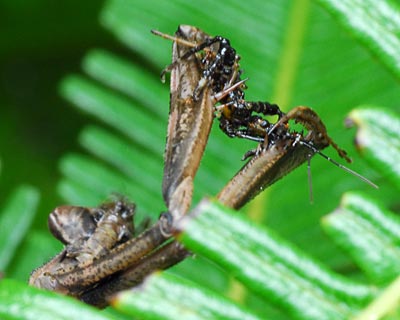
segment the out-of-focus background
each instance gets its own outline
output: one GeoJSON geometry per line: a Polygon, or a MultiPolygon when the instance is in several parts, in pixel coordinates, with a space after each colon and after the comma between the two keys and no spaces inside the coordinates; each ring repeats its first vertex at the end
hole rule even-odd
{"type": "MultiPolygon", "coordinates": [[[[0,203],[4,203],[10,191],[23,182],[38,187],[42,193],[39,212],[47,212],[60,203],[61,199],[57,195],[55,187],[60,175],[57,166],[59,157],[68,150],[78,149],[76,136],[80,129],[89,120],[86,116],[70,106],[60,95],[58,89],[60,81],[66,74],[80,71],[82,56],[92,47],[105,47],[115,51],[124,49],[99,23],[99,13],[105,2],[96,0],[80,1],[56,1],[46,0],[24,1],[0,0],[0,159],[1,163],[0,184],[0,203]]],[[[45,226],[41,220],[41,227],[45,226]]]]}

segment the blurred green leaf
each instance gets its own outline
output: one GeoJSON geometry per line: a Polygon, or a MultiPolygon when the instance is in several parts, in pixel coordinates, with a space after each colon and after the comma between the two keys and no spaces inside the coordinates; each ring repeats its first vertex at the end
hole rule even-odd
{"type": "Polygon", "coordinates": [[[10,195],[7,202],[0,213],[0,270],[6,270],[11,260],[14,256],[17,248],[24,238],[34,218],[39,200],[39,193],[35,188],[28,186],[20,186],[10,195]]]}
{"type": "Polygon", "coordinates": [[[22,320],[29,319],[52,320],[80,319],[91,320],[105,320],[118,319],[108,315],[100,313],[95,309],[84,304],[72,298],[63,296],[52,292],[41,290],[13,280],[7,279],[0,282],[0,318],[6,320],[22,320]]]}
{"type": "Polygon", "coordinates": [[[400,297],[400,277],[397,277],[390,285],[386,287],[383,291],[376,299],[354,318],[354,320],[375,319],[395,320],[399,319],[400,311],[399,303],[400,297]]]}
{"type": "Polygon", "coordinates": [[[66,203],[77,205],[95,207],[99,203],[103,202],[105,198],[105,194],[99,194],[94,192],[94,190],[87,186],[82,185],[80,181],[68,178],[62,178],[59,182],[57,186],[57,191],[63,198],[66,203]]]}
{"type": "Polygon", "coordinates": [[[262,319],[255,315],[249,310],[225,298],[217,293],[190,282],[179,277],[163,273],[161,274],[155,274],[147,278],[145,282],[139,287],[133,290],[122,292],[113,299],[112,305],[118,310],[141,319],[229,319],[262,319]]]}
{"type": "Polygon", "coordinates": [[[386,178],[391,181],[398,190],[400,190],[400,118],[399,114],[393,112],[385,109],[374,107],[364,106],[353,110],[349,115],[348,120],[349,124],[355,124],[358,128],[356,139],[356,145],[369,163],[373,167],[386,178]]]}
{"type": "Polygon", "coordinates": [[[83,62],[83,69],[87,74],[111,87],[132,97],[142,105],[145,105],[149,110],[163,119],[168,115],[168,109],[162,107],[168,99],[168,95],[161,84],[160,79],[153,74],[148,72],[144,73],[142,66],[123,59],[117,55],[103,50],[93,50],[86,55],[83,62]]]}
{"type": "Polygon", "coordinates": [[[210,259],[221,266],[241,281],[244,285],[267,301],[280,305],[292,316],[299,319],[328,319],[347,318],[351,315],[362,305],[371,299],[374,291],[369,287],[348,280],[329,271],[324,267],[269,230],[264,229],[252,223],[236,212],[208,202],[202,202],[192,215],[195,219],[187,218],[182,225],[185,233],[179,238],[189,249],[210,259]]]}
{"type": "Polygon", "coordinates": [[[379,59],[393,72],[400,78],[400,7],[398,2],[390,0],[382,0],[378,1],[372,0],[344,0],[340,1],[330,0],[317,0],[335,16],[340,23],[370,50],[379,59]]]}
{"type": "Polygon", "coordinates": [[[134,181],[140,181],[147,190],[160,190],[161,188],[159,176],[161,176],[163,171],[162,164],[162,154],[157,157],[144,152],[138,152],[130,141],[127,141],[116,135],[111,134],[110,132],[99,127],[90,126],[85,128],[81,133],[79,137],[79,141],[85,148],[98,157],[113,165],[117,169],[128,176],[134,181]]]}
{"type": "Polygon", "coordinates": [[[63,245],[57,240],[47,231],[38,231],[34,230],[27,234],[18,251],[18,255],[13,260],[7,272],[7,278],[11,278],[22,281],[28,282],[31,272],[49,260],[62,250],[63,245]]]}
{"type": "MultiPolygon", "coordinates": [[[[64,157],[60,164],[60,168],[67,179],[80,185],[90,192],[97,195],[100,201],[106,201],[112,193],[117,194],[124,195],[140,203],[138,210],[142,210],[149,214],[156,212],[163,200],[152,190],[147,189],[137,184],[132,183],[128,177],[122,173],[112,169],[101,163],[89,157],[81,155],[72,154],[64,157]]],[[[77,205],[83,203],[74,203],[77,205]]]]}
{"type": "Polygon", "coordinates": [[[324,217],[323,224],[326,231],[338,245],[342,247],[371,279],[375,283],[384,283],[392,280],[397,276],[400,269],[400,220],[392,213],[385,210],[367,197],[359,194],[351,193],[345,193],[340,207],[330,214],[324,217]]]}
{"type": "Polygon", "coordinates": [[[93,114],[108,124],[113,126],[128,136],[132,137],[140,144],[145,145],[156,154],[162,154],[164,147],[164,141],[163,137],[165,133],[163,129],[157,126],[153,117],[142,109],[134,106],[132,102],[121,96],[116,95],[115,93],[84,78],[79,76],[70,76],[61,83],[61,90],[64,96],[75,103],[75,105],[87,112],[93,114]]]}

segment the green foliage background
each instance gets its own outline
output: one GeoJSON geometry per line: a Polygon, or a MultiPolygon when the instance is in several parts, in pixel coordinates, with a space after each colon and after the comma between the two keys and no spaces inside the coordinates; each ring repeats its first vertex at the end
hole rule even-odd
{"type": "MultiPolygon", "coordinates": [[[[151,36],[149,29],[155,29],[172,34],[180,23],[194,25],[213,35],[219,34],[229,38],[242,57],[241,64],[248,79],[247,99],[276,102],[286,110],[298,105],[309,105],[321,116],[334,140],[351,154],[354,161],[352,168],[380,185],[378,192],[318,157],[312,160],[314,203],[309,202],[306,168],[301,167],[265,192],[242,211],[258,223],[265,225],[330,268],[349,277],[369,283],[357,265],[322,232],[319,219],[336,208],[344,191],[361,190],[395,211],[398,206],[398,192],[380,171],[372,168],[356,151],[353,144],[355,130],[344,130],[343,121],[351,110],[360,105],[377,105],[399,112],[398,67],[380,51],[380,47],[356,32],[351,25],[339,21],[344,18],[336,10],[329,14],[329,1],[237,1],[189,3],[182,1],[108,1],[103,4],[97,1],[53,3],[39,0],[23,3],[3,0],[1,4],[5,19],[0,19],[4,35],[1,45],[2,67],[0,134],[0,203],[7,204],[18,184],[28,183],[36,187],[22,189],[30,200],[30,213],[16,215],[15,221],[33,219],[32,227],[28,222],[21,230],[21,243],[8,259],[6,276],[26,282],[30,270],[45,261],[60,249],[60,245],[50,237],[45,227],[48,213],[58,204],[95,205],[104,200],[111,191],[126,194],[138,203],[139,219],[147,214],[155,218],[164,208],[161,198],[162,155],[164,146],[168,111],[168,86],[159,82],[159,71],[170,62],[171,42],[151,36]],[[77,106],[82,112],[77,112],[70,105],[77,106]],[[39,203],[37,189],[41,196],[39,203]]],[[[204,195],[214,195],[242,165],[240,156],[255,145],[250,142],[227,139],[215,126],[196,183],[195,205],[204,195]]],[[[186,262],[176,268],[176,272],[243,302],[245,291],[200,257],[200,262],[186,262]],[[203,279],[204,270],[209,270],[209,279],[203,279]]],[[[266,308],[251,296],[250,303],[258,313],[266,308]]],[[[350,4],[348,12],[357,7],[356,1],[343,1],[350,4]]],[[[267,314],[277,317],[275,309],[268,309],[267,314]]],[[[327,155],[336,157],[334,150],[326,150],[327,155]]]]}

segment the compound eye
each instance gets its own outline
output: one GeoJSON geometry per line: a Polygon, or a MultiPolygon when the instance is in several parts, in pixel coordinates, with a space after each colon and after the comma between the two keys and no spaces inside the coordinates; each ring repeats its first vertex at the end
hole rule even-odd
{"type": "Polygon", "coordinates": [[[87,238],[94,232],[96,225],[92,213],[88,208],[73,206],[62,206],[57,208],[49,215],[48,222],[48,227],[52,234],[59,240],[65,244],[70,244],[81,238],[87,238]]]}

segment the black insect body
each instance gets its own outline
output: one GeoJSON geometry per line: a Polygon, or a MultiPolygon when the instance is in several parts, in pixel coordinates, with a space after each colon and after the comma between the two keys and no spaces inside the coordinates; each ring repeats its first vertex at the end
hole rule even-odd
{"type": "MultiPolygon", "coordinates": [[[[217,36],[206,41],[200,45],[192,49],[202,50],[207,47],[210,47],[218,42],[219,46],[216,53],[212,50],[205,54],[204,58],[201,60],[202,66],[202,78],[199,83],[199,84],[194,93],[194,97],[197,98],[199,91],[209,82],[215,93],[221,92],[231,86],[237,81],[241,81],[238,76],[239,70],[239,66],[238,62],[241,58],[236,53],[235,49],[231,47],[228,39],[217,36]]],[[[226,96],[228,97],[234,95],[234,91],[232,91],[226,96]]],[[[221,103],[225,103],[226,98],[221,101],[221,103]]],[[[191,54],[191,50],[187,53],[191,54]]]]}
{"type": "MultiPolygon", "coordinates": [[[[205,87],[209,87],[214,95],[223,94],[223,97],[218,99],[219,106],[215,107],[216,115],[219,120],[221,130],[230,137],[238,137],[256,141],[264,141],[272,124],[261,116],[278,116],[278,120],[282,117],[283,113],[277,105],[266,102],[254,102],[246,101],[244,92],[246,86],[241,78],[241,72],[239,63],[240,57],[230,43],[229,39],[219,36],[204,38],[202,43],[188,43],[183,40],[185,46],[192,46],[188,51],[162,71],[162,79],[166,72],[172,70],[183,61],[190,58],[192,55],[196,55],[201,69],[201,77],[196,88],[193,90],[193,100],[198,100],[205,87]]],[[[179,42],[180,40],[160,33],[156,31],[152,32],[156,34],[173,40],[179,42]]]]}
{"type": "Polygon", "coordinates": [[[272,124],[260,115],[277,115],[279,120],[283,114],[278,105],[267,102],[250,102],[245,100],[245,83],[230,91],[230,87],[241,81],[241,73],[239,62],[240,56],[236,54],[236,50],[231,46],[229,40],[219,36],[207,40],[201,44],[190,49],[182,58],[186,58],[192,54],[210,47],[210,50],[206,51],[201,61],[202,67],[202,76],[196,89],[193,93],[195,100],[205,85],[210,85],[215,94],[226,91],[228,91],[225,97],[219,100],[220,105],[216,108],[221,130],[230,137],[238,137],[256,141],[264,141],[272,124]],[[213,47],[218,44],[217,48],[213,47]]]}
{"type": "Polygon", "coordinates": [[[271,128],[274,125],[258,114],[269,115],[278,115],[279,120],[284,114],[277,105],[266,102],[248,102],[243,99],[235,99],[231,102],[229,102],[221,107],[219,121],[221,130],[230,137],[238,137],[264,143],[265,139],[269,140],[268,133],[271,128]]]}

